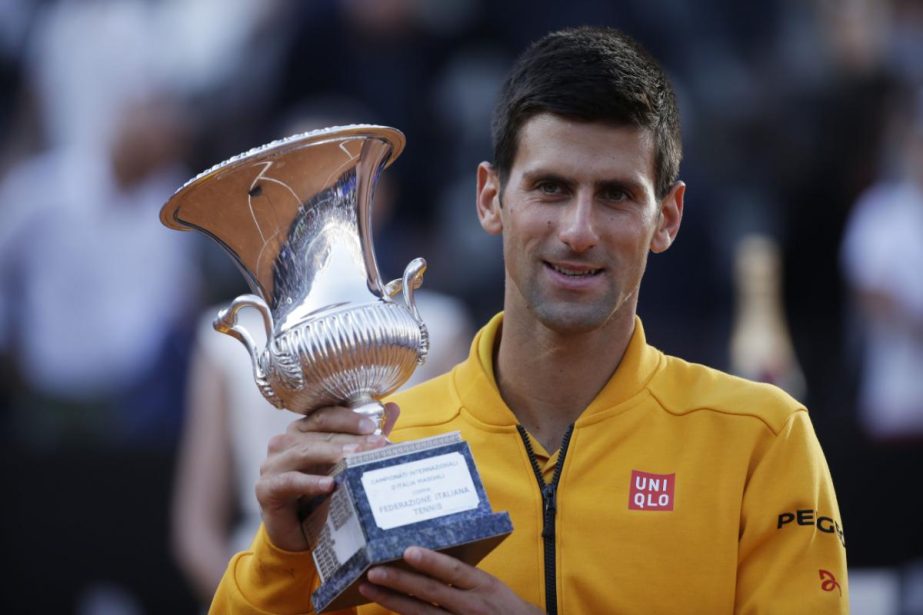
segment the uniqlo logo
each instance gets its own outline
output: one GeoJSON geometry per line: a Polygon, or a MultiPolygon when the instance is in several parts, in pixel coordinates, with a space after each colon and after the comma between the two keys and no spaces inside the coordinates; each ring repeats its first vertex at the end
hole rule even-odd
{"type": "Polygon", "coordinates": [[[672,511],[674,507],[675,474],[655,474],[632,470],[629,503],[629,509],[634,510],[667,511],[672,511]]]}

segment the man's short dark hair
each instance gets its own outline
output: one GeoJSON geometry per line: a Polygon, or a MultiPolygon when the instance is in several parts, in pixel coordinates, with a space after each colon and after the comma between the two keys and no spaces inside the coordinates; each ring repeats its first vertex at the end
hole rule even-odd
{"type": "Polygon", "coordinates": [[[650,130],[655,140],[655,186],[658,198],[664,197],[677,180],[682,153],[678,110],[673,89],[657,62],[637,43],[618,30],[598,27],[583,27],[554,32],[533,43],[517,60],[501,92],[492,121],[494,160],[502,185],[507,179],[515,157],[521,128],[531,117],[543,113],[550,113],[578,121],[599,122],[620,126],[633,126],[650,130]]]}

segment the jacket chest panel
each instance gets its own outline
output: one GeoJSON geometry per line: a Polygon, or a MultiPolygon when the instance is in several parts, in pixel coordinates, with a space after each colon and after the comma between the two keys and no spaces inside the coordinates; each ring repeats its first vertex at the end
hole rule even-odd
{"type": "Polygon", "coordinates": [[[639,424],[630,436],[614,444],[603,429],[583,429],[574,434],[557,495],[557,545],[559,597],[565,612],[587,612],[605,605],[626,605],[627,612],[675,612],[676,604],[687,604],[689,612],[720,612],[732,608],[738,544],[741,495],[746,481],[747,458],[736,461],[723,454],[714,454],[716,443],[709,438],[639,424]]]}

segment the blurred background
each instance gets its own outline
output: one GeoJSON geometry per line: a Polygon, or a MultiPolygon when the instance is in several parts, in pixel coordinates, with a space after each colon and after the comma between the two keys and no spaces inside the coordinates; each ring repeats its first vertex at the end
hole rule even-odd
{"type": "Polygon", "coordinates": [[[240,423],[221,414],[231,393],[209,383],[240,380],[206,361],[201,321],[246,287],[230,258],[203,237],[166,230],[158,221],[159,208],[185,180],[231,155],[302,129],[352,122],[382,123],[405,131],[408,148],[387,174],[387,215],[378,218],[375,247],[384,278],[398,277],[409,259],[422,254],[430,263],[424,286],[444,301],[445,330],[467,332],[501,308],[503,275],[500,245],[481,231],[474,213],[474,166],[490,157],[489,118],[496,92],[514,56],[550,29],[586,24],[618,26],[636,37],[662,62],[676,86],[682,112],[685,154],[681,175],[688,185],[684,226],[672,251],[651,259],[639,309],[651,342],[672,354],[782,386],[808,405],[834,477],[848,546],[853,613],[923,613],[923,527],[913,506],[923,470],[923,0],[699,0],[540,0],[0,0],[0,466],[5,494],[0,529],[0,565],[9,572],[0,611],[14,613],[142,614],[200,612],[231,547],[224,544],[252,498],[251,477],[241,474],[240,423]]]}

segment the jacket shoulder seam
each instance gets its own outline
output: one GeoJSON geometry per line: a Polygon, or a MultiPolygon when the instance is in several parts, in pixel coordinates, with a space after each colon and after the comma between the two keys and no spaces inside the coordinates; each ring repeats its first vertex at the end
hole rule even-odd
{"type": "Polygon", "coordinates": [[[763,424],[775,437],[781,432],[783,426],[791,420],[791,418],[801,412],[807,413],[807,409],[802,406],[792,408],[784,415],[784,419],[780,421],[779,428],[774,428],[771,422],[764,416],[758,413],[750,411],[732,411],[709,405],[701,405],[680,410],[674,409],[667,405],[650,387],[646,390],[656,402],[661,409],[674,416],[680,416],[696,412],[705,411],[725,415],[725,416],[746,418],[755,420],[763,424]]]}

